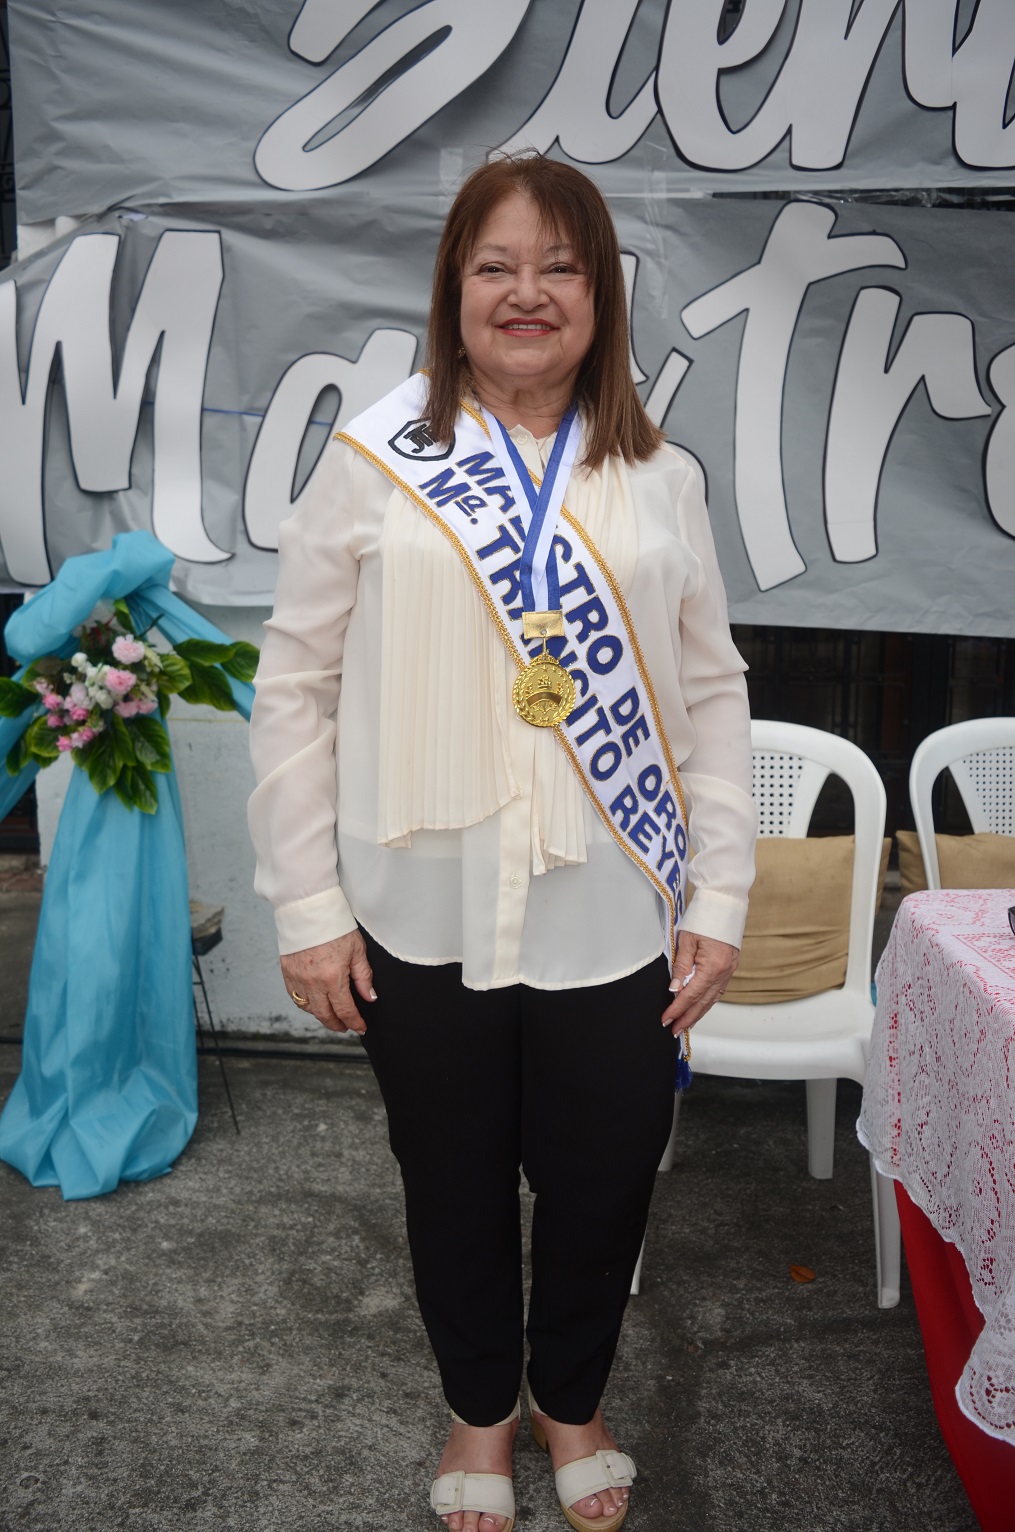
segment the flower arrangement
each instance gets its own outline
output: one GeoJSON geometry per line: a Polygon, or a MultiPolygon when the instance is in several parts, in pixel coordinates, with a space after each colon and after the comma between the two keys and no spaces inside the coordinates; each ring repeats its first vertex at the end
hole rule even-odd
{"type": "Polygon", "coordinates": [[[0,716],[15,717],[34,707],[37,713],[7,757],[7,770],[14,776],[33,761],[44,768],[66,753],[85,771],[98,794],[112,789],[127,808],[153,814],[159,805],[153,775],[171,768],[170,741],[163,723],[174,692],[187,702],[209,704],[225,712],[236,709],[228,678],[251,682],[259,659],[257,647],[245,642],[215,643],[190,638],[167,650],[156,650],[147,640],[147,632],[137,633],[126,601],[114,601],[111,607],[98,606],[87,622],[73,632],[78,646],[70,656],[46,655],[36,660],[17,681],[0,677],[0,716]]]}

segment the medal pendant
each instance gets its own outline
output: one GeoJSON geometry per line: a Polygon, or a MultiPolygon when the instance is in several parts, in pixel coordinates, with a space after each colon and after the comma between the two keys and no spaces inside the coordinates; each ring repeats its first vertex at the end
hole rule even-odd
{"type": "Polygon", "coordinates": [[[514,681],[512,696],[515,710],[525,722],[536,727],[552,727],[565,720],[574,707],[576,695],[574,682],[568,673],[544,647],[543,652],[523,668],[514,681]]]}

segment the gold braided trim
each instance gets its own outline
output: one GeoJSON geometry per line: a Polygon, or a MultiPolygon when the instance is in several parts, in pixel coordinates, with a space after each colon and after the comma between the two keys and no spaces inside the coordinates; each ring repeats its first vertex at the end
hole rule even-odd
{"type": "Polygon", "coordinates": [[[460,410],[467,415],[482,428],[485,435],[490,439],[490,432],[485,419],[482,414],[478,412],[465,400],[461,398],[460,403],[460,410]]]}

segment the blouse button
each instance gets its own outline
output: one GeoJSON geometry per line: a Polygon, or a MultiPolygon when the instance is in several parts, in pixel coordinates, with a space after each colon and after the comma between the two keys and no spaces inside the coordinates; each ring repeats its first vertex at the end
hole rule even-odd
{"type": "Polygon", "coordinates": [[[510,877],[509,882],[512,887],[517,888],[521,886],[523,881],[520,875],[514,872],[510,877]]]}

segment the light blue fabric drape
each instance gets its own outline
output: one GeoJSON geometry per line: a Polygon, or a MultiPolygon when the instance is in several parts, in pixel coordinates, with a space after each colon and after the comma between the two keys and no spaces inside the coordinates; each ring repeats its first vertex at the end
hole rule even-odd
{"type": "MultiPolygon", "coordinates": [[[[120,1180],[147,1180],[166,1172],[187,1143],[197,1120],[197,1103],[188,888],[182,813],[175,773],[155,776],[160,807],[154,816],[127,810],[111,791],[99,797],[83,771],[75,768],[63,807],[45,885],[30,981],[21,1072],[0,1118],[0,1156],[38,1186],[59,1186],[66,1200],[86,1198],[113,1190],[120,1180]]],[[[224,643],[229,638],[167,590],[173,558],[148,532],[118,534],[110,550],[67,560],[55,580],[9,619],[5,632],[8,650],[26,665],[45,653],[74,653],[73,633],[100,600],[126,599],[139,628],[154,621],[173,643],[191,636],[224,643]]],[[[36,767],[0,783],[0,818],[30,784],[36,767]]],[[[0,721],[0,762],[33,716],[0,721]]],[[[254,688],[231,681],[238,708],[248,718],[254,688]]]]}

